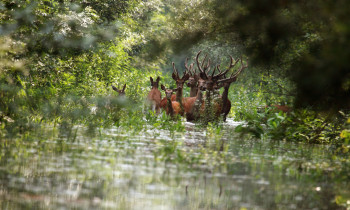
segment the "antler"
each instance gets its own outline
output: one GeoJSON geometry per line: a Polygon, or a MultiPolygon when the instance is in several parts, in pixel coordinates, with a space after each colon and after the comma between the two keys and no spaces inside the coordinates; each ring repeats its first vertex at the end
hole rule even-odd
{"type": "Polygon", "coordinates": [[[191,76],[193,74],[194,76],[195,72],[196,71],[192,72],[192,71],[194,64],[195,63],[190,64],[189,68],[187,64],[188,64],[188,58],[186,58],[185,65],[186,70],[191,76]]]}
{"type": "Polygon", "coordinates": [[[175,66],[174,62],[172,62],[173,70],[175,74],[176,77],[179,78],[179,74],[175,66]]]}
{"type": "Polygon", "coordinates": [[[240,59],[241,60],[240,64],[241,62],[241,66],[240,69],[232,76],[236,77],[240,74],[242,70],[248,67],[248,60],[246,61],[246,65],[243,65],[243,62],[242,55],[240,59]]]}
{"type": "Polygon", "coordinates": [[[186,71],[188,70],[190,71],[191,70],[193,65],[191,63],[190,68],[191,69],[188,69],[187,64],[187,59],[185,65],[187,70],[186,69],[183,73],[183,76],[180,78],[179,73],[175,66],[174,62],[172,62],[173,70],[174,71],[172,75],[172,78],[176,81],[180,80],[183,79],[181,80],[186,80],[190,77],[190,73],[186,71]]]}
{"type": "MultiPolygon", "coordinates": [[[[215,73],[216,69],[219,69],[219,66],[218,64],[213,70],[211,77],[213,78],[215,73]]],[[[219,70],[219,74],[221,74],[221,71],[219,70]]]]}
{"type": "Polygon", "coordinates": [[[218,83],[229,82],[234,82],[237,78],[237,77],[242,71],[244,69],[248,67],[248,61],[247,61],[245,66],[243,63],[243,61],[242,56],[240,59],[237,59],[236,64],[238,60],[240,60],[240,63],[241,65],[238,71],[237,72],[233,72],[229,78],[225,78],[225,79],[218,80],[218,83]]]}
{"type": "Polygon", "coordinates": [[[201,64],[200,66],[198,59],[201,52],[202,51],[199,51],[196,57],[196,62],[201,75],[202,75],[206,78],[208,78],[207,72],[206,72],[208,68],[209,70],[210,64],[210,59],[208,59],[208,62],[206,66],[204,66],[204,61],[207,56],[208,55],[206,55],[201,64]],[[204,71],[203,69],[204,67],[204,71]]]}
{"type": "Polygon", "coordinates": [[[235,66],[240,59],[237,59],[233,64],[234,58],[233,60],[232,56],[230,56],[230,64],[228,68],[223,72],[220,70],[220,65],[217,66],[217,70],[218,69],[220,73],[218,75],[212,76],[215,77],[217,79],[218,79],[224,75],[226,75],[229,70],[235,66]]]}

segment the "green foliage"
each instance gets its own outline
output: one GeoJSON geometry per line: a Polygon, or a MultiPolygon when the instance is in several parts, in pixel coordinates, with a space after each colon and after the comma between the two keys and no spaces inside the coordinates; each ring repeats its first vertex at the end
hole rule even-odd
{"type": "MultiPolygon", "coordinates": [[[[73,4],[67,1],[49,1],[43,0],[31,2],[7,1],[1,4],[0,9],[4,12],[0,18],[1,24],[1,33],[8,35],[0,37],[0,95],[2,99],[0,103],[0,122],[5,132],[9,135],[14,135],[18,132],[24,132],[43,123],[51,123],[71,126],[82,123],[88,125],[93,130],[99,126],[121,125],[120,121],[124,121],[135,118],[129,113],[138,113],[138,119],[142,116],[136,111],[141,107],[145,96],[149,90],[149,77],[158,75],[159,66],[149,65],[142,68],[134,63],[134,59],[128,53],[127,42],[123,37],[115,38],[111,33],[110,26],[101,22],[106,19],[110,21],[118,16],[98,16],[105,11],[97,11],[91,8],[98,8],[103,4],[90,1],[73,4]],[[126,92],[128,99],[124,102],[115,97],[116,93],[112,90],[111,85],[119,86],[127,84],[126,92]],[[104,42],[112,38],[116,41],[110,42],[104,42]]],[[[133,1],[124,1],[117,7],[112,7],[115,1],[104,2],[103,6],[108,6],[120,15],[127,12],[129,3],[133,4],[133,1]]]]}
{"type": "Polygon", "coordinates": [[[242,78],[232,85],[230,95],[233,102],[231,112],[235,120],[245,121],[234,130],[243,134],[248,134],[257,139],[269,139],[295,141],[300,141],[310,143],[331,144],[340,150],[347,147],[347,143],[341,139],[341,131],[346,137],[346,130],[342,131],[344,129],[345,114],[322,113],[316,112],[310,109],[297,109],[293,108],[291,112],[286,113],[275,108],[274,105],[286,105],[293,104],[293,94],[294,86],[289,82],[278,77],[267,76],[265,73],[256,74],[257,69],[249,69],[242,78]]]}
{"type": "Polygon", "coordinates": [[[104,24],[105,19],[109,21],[114,20],[116,16],[127,12],[130,3],[130,7],[134,1],[109,1],[105,2],[85,1],[78,1],[74,3],[70,1],[43,0],[29,1],[15,1],[6,1],[2,3],[0,9],[2,14],[0,17],[1,35],[10,35],[14,40],[25,42],[26,52],[22,52],[25,56],[46,53],[61,56],[70,56],[79,54],[97,45],[99,42],[113,39],[117,28],[112,24],[104,24]],[[100,10],[102,5],[115,13],[111,16],[110,12],[100,10]]]}
{"type": "Polygon", "coordinates": [[[135,1],[123,0],[116,1],[112,0],[83,0],[85,1],[81,1],[81,5],[83,8],[90,7],[97,12],[99,17],[101,17],[102,21],[104,21],[111,22],[116,20],[122,15],[128,12],[128,9],[131,7],[129,6],[135,3],[135,1]]]}
{"type": "MultiPolygon", "coordinates": [[[[238,77],[238,81],[232,84],[229,95],[232,105],[230,116],[247,122],[248,127],[241,126],[236,129],[248,131],[258,138],[288,139],[322,143],[339,143],[339,131],[342,127],[341,120],[337,120],[329,125],[322,123],[325,117],[312,111],[298,112],[291,114],[275,113],[270,109],[259,112],[267,106],[276,104],[285,105],[300,104],[301,96],[315,87],[308,87],[306,91],[300,89],[303,83],[318,72],[309,72],[303,79],[305,69],[317,69],[312,65],[325,56],[314,50],[317,46],[325,52],[333,52],[335,49],[328,44],[334,42],[333,31],[329,36],[324,33],[326,29],[334,28],[341,37],[347,33],[336,13],[334,22],[329,22],[326,14],[322,12],[323,24],[311,19],[312,13],[306,13],[305,18],[297,9],[301,6],[297,3],[286,3],[285,8],[278,4],[276,8],[267,7],[253,0],[248,2],[232,1],[155,1],[80,1],[73,3],[66,1],[40,0],[42,1],[2,1],[0,7],[1,12],[0,63],[0,124],[9,134],[34,129],[42,123],[49,123],[70,125],[85,124],[92,128],[114,125],[140,131],[151,125],[156,129],[169,129],[172,134],[183,130],[183,119],[178,119],[174,122],[165,115],[155,117],[148,113],[144,115],[143,101],[149,90],[149,77],[161,75],[163,84],[174,84],[168,72],[172,71],[170,63],[173,60],[181,71],[186,57],[192,58],[200,49],[209,54],[213,65],[222,64],[222,70],[227,66],[229,55],[238,58],[245,54],[249,55],[249,59],[244,55],[243,60],[249,60],[249,67],[238,77]],[[120,102],[110,85],[120,86],[127,84],[126,93],[128,100],[120,102]],[[266,16],[256,25],[256,17],[266,16]],[[273,29],[275,23],[283,29],[273,29]],[[253,24],[242,24],[244,20],[253,24]],[[300,82],[293,80],[300,77],[300,82]],[[304,64],[310,66],[302,68],[304,64]]],[[[345,59],[338,60],[328,56],[320,67],[328,72],[331,79],[326,81],[321,74],[307,82],[312,85],[324,81],[316,90],[323,90],[324,85],[344,75],[341,71],[330,76],[328,66],[334,62],[343,69],[346,63],[345,59]]],[[[346,89],[348,83],[345,76],[343,81],[335,82],[340,92],[346,89]]],[[[308,2],[303,10],[310,12],[312,4],[308,2]]],[[[339,7],[330,7],[330,11],[343,12],[339,7]]],[[[316,8],[328,8],[324,2],[316,8]]],[[[186,88],[183,94],[188,95],[186,88]]],[[[215,113],[211,110],[207,115],[215,113]]]]}
{"type": "MultiPolygon", "coordinates": [[[[161,178],[154,174],[153,180],[167,178],[166,174],[176,168],[174,183],[194,181],[180,178],[186,170],[197,170],[201,173],[188,176],[196,177],[204,172],[212,177],[219,177],[223,174],[229,174],[222,181],[240,172],[253,171],[242,181],[259,182],[262,173],[269,175],[273,192],[275,187],[286,188],[285,176],[290,176],[293,181],[334,179],[338,181],[335,188],[347,181],[350,143],[350,129],[347,111],[339,112],[339,108],[346,108],[349,103],[349,50],[343,47],[349,45],[347,9],[350,4],[344,0],[335,3],[328,1],[285,1],[279,0],[268,3],[256,0],[211,0],[140,1],[136,0],[104,1],[88,0],[74,1],[62,0],[37,0],[33,1],[3,0],[0,5],[0,161],[6,178],[8,171],[31,184],[29,179],[52,176],[52,172],[32,170],[32,164],[19,163],[15,170],[11,161],[32,156],[37,165],[43,164],[39,157],[43,154],[54,159],[51,163],[54,167],[64,151],[67,156],[92,156],[98,154],[92,161],[88,158],[82,160],[92,165],[84,172],[87,177],[91,177],[91,172],[107,166],[114,178],[115,163],[119,161],[122,169],[133,157],[139,163],[124,175],[123,179],[130,180],[128,187],[135,186],[134,169],[141,169],[143,176],[149,176],[149,164],[174,164],[165,169],[161,178]],[[243,123],[233,131],[232,127],[217,120],[212,106],[205,115],[205,120],[189,127],[180,116],[172,118],[163,113],[157,115],[144,106],[144,100],[149,90],[149,77],[161,76],[161,83],[172,87],[176,86],[170,75],[172,61],[183,73],[185,57],[193,58],[199,50],[210,55],[212,67],[221,63],[222,70],[229,64],[229,54],[236,59],[242,57],[249,65],[232,85],[229,92],[232,107],[229,117],[243,123]],[[273,105],[315,105],[304,109],[294,109],[289,114],[276,110],[273,105]],[[303,144],[291,144],[287,141],[315,144],[329,144],[327,154],[323,148],[313,151],[303,144]],[[120,87],[126,83],[126,97],[120,97],[112,90],[111,85],[120,87]],[[271,139],[290,146],[271,150],[271,139]],[[301,153],[306,156],[316,154],[326,159],[320,161],[317,157],[300,159],[301,153]],[[255,140],[236,138],[237,133],[250,135],[255,140]],[[293,160],[284,155],[285,151],[293,153],[293,160]],[[45,128],[53,130],[52,134],[45,135],[45,128]],[[276,177],[284,180],[273,186],[276,177]],[[23,165],[30,166],[22,175],[23,165]],[[320,108],[331,112],[327,113],[319,112],[320,108]],[[86,142],[84,132],[90,137],[86,142]],[[328,173],[332,170],[338,173],[328,173]]],[[[337,190],[332,204],[348,207],[348,191],[337,190]]],[[[99,202],[100,197],[107,203],[109,193],[98,195],[102,186],[97,185],[98,190],[93,189],[91,200],[99,202]]],[[[213,201],[195,204],[198,208],[229,207],[219,200],[216,206],[213,201]]],[[[285,208],[284,196],[272,194],[274,208],[285,208]]],[[[269,188],[258,183],[258,187],[253,189],[257,202],[261,201],[260,195],[269,188]]],[[[226,201],[238,196],[227,188],[222,195],[227,194],[226,201]]],[[[303,194],[306,189],[302,188],[294,194],[302,195],[309,208],[308,197],[303,194]]],[[[107,188],[105,176],[97,178],[107,188]]],[[[76,179],[76,174],[84,170],[80,168],[70,174],[76,179]]],[[[110,200],[120,197],[119,188],[110,200]]],[[[4,187],[7,199],[6,190],[16,190],[18,185],[14,187],[4,187]]],[[[82,187],[91,186],[90,179],[82,187]]],[[[232,182],[238,186],[242,184],[240,180],[232,182]]],[[[319,196],[317,189],[311,196],[319,196]]],[[[110,186],[116,186],[113,179],[110,186]]],[[[186,87],[184,95],[189,95],[186,87]]],[[[151,188],[142,187],[148,192],[151,188]]]]}
{"type": "Polygon", "coordinates": [[[251,66],[256,66],[274,76],[282,76],[288,78],[296,89],[292,92],[296,97],[295,103],[299,106],[306,107],[312,105],[313,110],[322,110],[332,111],[348,107],[349,101],[349,75],[347,70],[349,51],[343,50],[343,46],[347,46],[349,41],[348,37],[349,33],[348,27],[349,19],[346,15],[349,2],[342,0],[335,5],[328,1],[287,1],[278,0],[270,4],[256,0],[243,1],[237,0],[224,0],[204,1],[181,0],[160,2],[155,0],[147,2],[146,10],[139,9],[134,18],[142,16],[142,26],[150,26],[145,28],[145,40],[153,40],[148,42],[149,46],[145,48],[149,54],[162,56],[168,52],[174,52],[178,54],[190,51],[191,46],[195,47],[204,42],[209,42],[209,51],[216,56],[216,47],[227,46],[231,49],[241,49],[250,59],[251,66]],[[169,24],[159,21],[157,26],[152,25],[152,17],[157,16],[156,12],[164,17],[169,24]],[[161,32],[151,30],[155,28],[162,28],[161,32]],[[154,34],[146,31],[156,32],[154,34]]]}
{"type": "Polygon", "coordinates": [[[340,152],[344,153],[348,153],[350,150],[350,120],[349,120],[350,118],[349,117],[344,128],[341,132],[340,135],[341,140],[343,141],[341,147],[339,149],[340,152]]]}
{"type": "Polygon", "coordinates": [[[340,119],[329,119],[329,117],[320,115],[309,110],[296,110],[289,113],[285,113],[281,111],[277,112],[274,108],[266,108],[263,112],[247,115],[245,116],[247,123],[239,126],[236,129],[237,132],[252,134],[256,138],[294,141],[298,141],[310,143],[329,144],[336,145],[343,147],[349,143],[343,144],[343,140],[341,137],[346,137],[346,131],[342,132],[343,126],[336,121],[343,121],[340,119]]]}

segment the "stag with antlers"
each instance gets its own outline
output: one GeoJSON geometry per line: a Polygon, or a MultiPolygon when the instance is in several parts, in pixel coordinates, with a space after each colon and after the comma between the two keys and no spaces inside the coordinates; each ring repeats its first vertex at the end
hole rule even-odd
{"type": "MultiPolygon", "coordinates": [[[[210,69],[210,60],[206,55],[200,63],[199,58],[201,51],[199,51],[195,58],[195,63],[188,65],[188,59],[186,59],[185,64],[186,69],[182,77],[179,76],[179,73],[175,66],[174,62],[172,62],[173,69],[172,78],[175,80],[177,88],[173,90],[167,89],[163,86],[162,87],[166,94],[166,97],[160,102],[160,106],[170,115],[177,114],[186,114],[186,119],[189,121],[196,121],[201,119],[205,122],[217,121],[222,114],[224,122],[231,108],[231,103],[228,97],[229,88],[231,83],[236,81],[237,76],[248,66],[243,64],[242,58],[235,60],[230,55],[230,65],[222,72],[219,65],[216,65],[211,72],[210,69]],[[183,97],[183,85],[188,80],[187,86],[191,88],[190,97],[183,97]],[[234,68],[240,60],[240,67],[237,71],[233,73],[227,79],[226,74],[233,68],[234,68]],[[222,87],[224,87],[223,93],[220,97],[218,90],[222,87]],[[196,70],[193,69],[196,62],[199,74],[196,74],[196,70]],[[207,92],[204,97],[203,91],[207,92]],[[172,94],[176,91],[175,95],[172,94]]],[[[151,79],[152,87],[153,85],[152,81],[151,79]]]]}
{"type": "MultiPolygon", "coordinates": [[[[212,121],[217,119],[220,115],[222,113],[227,113],[227,108],[230,103],[227,98],[228,90],[224,91],[223,97],[219,98],[215,98],[215,90],[219,89],[219,80],[224,84],[229,81],[233,82],[233,78],[237,78],[238,74],[245,68],[242,68],[234,74],[232,74],[226,81],[224,77],[227,73],[237,64],[240,59],[234,60],[230,55],[230,63],[227,69],[223,71],[220,70],[220,65],[217,65],[209,75],[210,69],[210,59],[208,59],[207,65],[203,65],[203,60],[201,66],[198,60],[201,53],[201,51],[199,51],[196,57],[197,66],[200,72],[200,76],[205,82],[206,97],[205,100],[205,113],[206,117],[205,121],[212,121]],[[215,75],[216,70],[219,72],[215,75]]],[[[225,117],[226,118],[226,114],[225,117]]]]}
{"type": "MultiPolygon", "coordinates": [[[[183,107],[183,86],[185,82],[189,79],[190,75],[189,75],[186,70],[181,78],[180,77],[178,71],[175,66],[174,62],[172,62],[173,70],[172,78],[175,80],[176,84],[176,101],[180,103],[180,106],[183,113],[184,108],[183,107]]],[[[186,65],[187,67],[187,62],[186,65]]]]}
{"type": "Polygon", "coordinates": [[[185,64],[186,71],[188,72],[189,76],[188,82],[186,84],[189,88],[190,86],[190,97],[196,97],[198,90],[198,82],[199,78],[200,78],[198,74],[196,74],[196,70],[194,69],[193,71],[194,63],[192,63],[189,67],[187,64],[188,59],[187,57],[185,64]]]}
{"type": "Polygon", "coordinates": [[[217,81],[217,88],[225,87],[221,97],[222,105],[221,113],[223,116],[223,121],[226,121],[226,118],[231,108],[231,102],[228,98],[228,94],[230,85],[237,80],[238,75],[242,72],[242,70],[248,67],[248,61],[244,66],[242,57],[236,61],[240,60],[240,67],[238,71],[231,74],[231,75],[228,79],[224,74],[224,78],[217,81]]]}

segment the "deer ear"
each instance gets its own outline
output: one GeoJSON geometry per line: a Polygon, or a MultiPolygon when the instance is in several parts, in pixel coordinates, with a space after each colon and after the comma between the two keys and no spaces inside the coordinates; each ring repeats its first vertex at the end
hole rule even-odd
{"type": "Polygon", "coordinates": [[[161,89],[165,91],[165,88],[163,84],[161,84],[161,89]]]}
{"type": "Polygon", "coordinates": [[[175,73],[172,73],[172,77],[174,81],[175,80],[176,82],[177,78],[177,77],[175,73]]]}
{"type": "Polygon", "coordinates": [[[150,79],[151,85],[153,82],[153,78],[151,76],[150,79]]]}
{"type": "Polygon", "coordinates": [[[156,80],[157,83],[159,83],[160,79],[159,75],[156,80]]]}
{"type": "Polygon", "coordinates": [[[122,90],[123,90],[124,93],[126,86],[126,84],[125,83],[122,90]]]}
{"type": "Polygon", "coordinates": [[[182,79],[185,81],[189,79],[190,75],[191,74],[186,73],[183,77],[182,79]]]}

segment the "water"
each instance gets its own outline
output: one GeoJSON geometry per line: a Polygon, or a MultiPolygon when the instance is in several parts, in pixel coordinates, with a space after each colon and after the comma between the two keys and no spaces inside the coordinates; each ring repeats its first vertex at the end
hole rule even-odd
{"type": "Polygon", "coordinates": [[[241,123],[230,120],[222,128],[210,127],[206,130],[191,123],[185,123],[186,131],[180,132],[165,130],[149,129],[141,133],[114,128],[101,130],[96,137],[88,137],[84,135],[85,127],[75,127],[72,135],[62,135],[57,128],[48,128],[32,136],[10,139],[1,139],[0,182],[0,209],[343,209],[350,208],[350,165],[348,156],[335,155],[331,147],[278,141],[259,140],[240,136],[234,132],[234,127],[241,123]]]}

